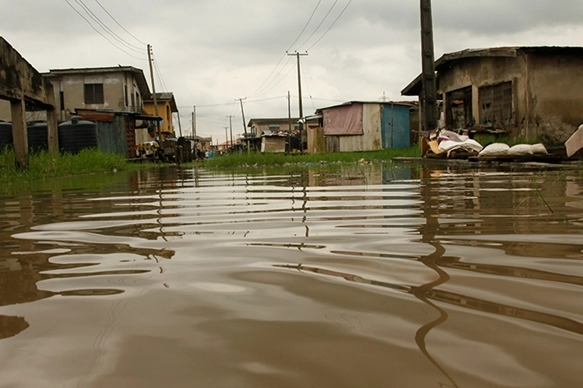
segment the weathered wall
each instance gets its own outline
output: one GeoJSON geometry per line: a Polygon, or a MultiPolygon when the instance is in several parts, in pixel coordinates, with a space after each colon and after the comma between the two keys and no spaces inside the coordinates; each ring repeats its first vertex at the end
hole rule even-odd
{"type": "Polygon", "coordinates": [[[344,152],[381,150],[381,104],[364,104],[363,109],[363,135],[343,136],[338,136],[339,147],[339,151],[344,152]]]}
{"type": "Polygon", "coordinates": [[[7,121],[7,122],[11,121],[11,111],[10,102],[7,100],[0,99],[0,120],[7,121]]]}
{"type": "Polygon", "coordinates": [[[287,140],[285,137],[277,136],[263,136],[262,139],[262,144],[261,148],[262,152],[272,152],[281,153],[285,152],[286,144],[287,140]]]}
{"type": "Polygon", "coordinates": [[[47,110],[48,125],[47,140],[49,151],[58,151],[57,123],[52,85],[7,42],[0,36],[0,99],[8,99],[10,103],[10,119],[12,123],[12,134],[15,156],[15,165],[20,168],[27,168],[29,163],[26,117],[26,105],[34,105],[36,109],[47,110]]]}
{"type": "MultiPolygon", "coordinates": [[[[513,133],[532,139],[539,136],[547,144],[558,144],[565,141],[583,121],[583,57],[576,55],[564,55],[556,52],[543,55],[535,52],[521,53],[516,57],[487,57],[466,59],[457,63],[451,70],[440,71],[438,79],[438,93],[443,93],[445,97],[447,92],[460,89],[468,86],[472,86],[472,112],[476,123],[480,122],[480,108],[478,98],[479,87],[493,85],[508,81],[512,82],[513,96],[514,120],[516,127],[513,133]]],[[[450,104],[446,97],[444,105],[450,104]]]]}
{"type": "Polygon", "coordinates": [[[382,149],[401,148],[408,148],[410,145],[410,114],[408,106],[397,104],[383,104],[381,107],[381,129],[382,149]]]}
{"type": "MultiPolygon", "coordinates": [[[[163,121],[160,126],[160,131],[163,132],[173,133],[173,119],[170,102],[168,101],[157,101],[158,109],[158,116],[162,118],[163,121]]],[[[153,102],[148,101],[144,103],[144,109],[147,114],[154,116],[156,111],[155,106],[153,102]]]]}
{"type": "Polygon", "coordinates": [[[509,81],[513,82],[515,122],[519,124],[524,120],[526,109],[526,103],[525,99],[518,96],[525,96],[526,84],[526,64],[524,55],[517,58],[509,57],[493,57],[471,58],[459,62],[449,71],[439,71],[438,84],[437,88],[438,92],[444,95],[444,106],[447,106],[452,102],[447,99],[447,93],[456,90],[471,86],[472,88],[472,108],[473,120],[476,124],[480,122],[480,108],[478,98],[478,92],[480,87],[484,86],[495,85],[500,83],[509,81]]]}
{"type": "Polygon", "coordinates": [[[529,85],[532,97],[527,119],[528,126],[525,130],[527,134],[536,135],[550,143],[564,142],[583,122],[583,57],[561,55],[545,56],[528,54],[528,63],[529,85]]]}
{"type": "Polygon", "coordinates": [[[54,96],[59,112],[59,120],[70,120],[71,113],[77,109],[108,109],[122,111],[134,111],[141,112],[142,97],[133,75],[128,72],[105,72],[101,73],[92,71],[83,74],[83,70],[79,70],[79,73],[73,74],[45,73],[44,76],[52,83],[54,91],[54,96]],[[104,100],[104,104],[85,104],[84,87],[85,84],[103,84],[104,100]],[[63,101],[61,101],[61,93],[62,91],[63,101]]]}
{"type": "Polygon", "coordinates": [[[47,96],[52,95],[52,88],[50,84],[44,80],[41,74],[28,63],[10,44],[0,37],[0,97],[9,99],[18,100],[24,97],[37,103],[41,106],[51,102],[47,101],[47,96]]]}
{"type": "Polygon", "coordinates": [[[309,126],[307,129],[308,144],[307,151],[309,153],[319,153],[326,152],[326,141],[324,137],[323,128],[318,126],[316,127],[309,126]]]}

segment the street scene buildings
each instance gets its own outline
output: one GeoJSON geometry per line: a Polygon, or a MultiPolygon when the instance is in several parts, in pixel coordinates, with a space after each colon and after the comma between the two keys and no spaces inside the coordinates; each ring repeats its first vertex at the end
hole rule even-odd
{"type": "MultiPolygon", "coordinates": [[[[20,143],[30,124],[46,123],[46,149],[58,149],[57,125],[76,117],[96,123],[96,140],[100,149],[125,155],[129,158],[149,156],[162,148],[173,154],[181,137],[195,159],[213,150],[221,153],[246,150],[265,152],[343,152],[406,148],[417,143],[420,137],[437,128],[423,128],[422,75],[411,81],[401,92],[404,97],[417,97],[419,101],[353,101],[317,109],[304,117],[270,118],[267,111],[265,117],[249,119],[245,133],[225,133],[226,141],[213,143],[213,139],[192,135],[187,140],[182,133],[176,99],[171,91],[152,93],[143,70],[130,66],[119,66],[74,69],[56,69],[40,74],[10,44],[0,37],[2,86],[0,90],[0,120],[12,124],[12,139],[5,135],[5,142],[13,142],[23,156],[27,147],[20,143]]],[[[486,49],[471,49],[445,54],[435,61],[435,79],[440,121],[438,127],[465,134],[480,132],[539,139],[548,145],[563,144],[581,125],[579,112],[583,109],[583,47],[495,47],[486,49]]]]}

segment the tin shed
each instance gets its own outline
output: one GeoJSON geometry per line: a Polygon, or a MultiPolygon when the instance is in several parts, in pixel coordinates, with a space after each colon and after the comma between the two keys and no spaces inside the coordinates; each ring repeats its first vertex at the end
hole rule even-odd
{"type": "MultiPolygon", "coordinates": [[[[320,109],[315,112],[322,117],[322,134],[324,138],[327,152],[339,152],[370,151],[394,148],[406,148],[410,146],[410,104],[393,102],[372,102],[352,101],[343,104],[320,109]]],[[[315,142],[319,139],[311,139],[315,142]]]]}

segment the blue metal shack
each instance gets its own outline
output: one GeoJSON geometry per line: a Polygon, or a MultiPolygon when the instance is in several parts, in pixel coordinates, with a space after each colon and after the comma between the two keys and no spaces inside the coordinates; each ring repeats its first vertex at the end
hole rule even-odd
{"type": "MultiPolygon", "coordinates": [[[[371,151],[395,148],[406,148],[410,147],[411,128],[410,123],[410,113],[411,103],[381,102],[350,101],[339,105],[318,109],[316,113],[321,119],[322,136],[324,137],[327,152],[338,152],[371,151]]],[[[308,149],[314,148],[308,145],[308,149]]]]}

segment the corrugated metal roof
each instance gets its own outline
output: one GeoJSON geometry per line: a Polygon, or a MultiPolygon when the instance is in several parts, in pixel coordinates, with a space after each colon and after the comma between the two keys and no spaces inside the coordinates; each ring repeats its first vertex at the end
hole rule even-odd
{"type": "Polygon", "coordinates": [[[267,124],[272,123],[276,124],[281,123],[287,123],[291,120],[293,123],[297,123],[299,119],[296,117],[292,117],[291,119],[286,117],[287,118],[254,118],[250,119],[247,125],[247,127],[251,127],[251,123],[254,122],[258,124],[267,124]]]}
{"type": "Polygon", "coordinates": [[[320,115],[323,110],[335,108],[343,106],[347,106],[355,104],[370,104],[391,105],[396,105],[412,107],[410,106],[416,106],[417,103],[414,101],[409,102],[405,101],[395,102],[397,101],[349,101],[344,103],[326,107],[316,109],[316,115],[320,115]]]}

